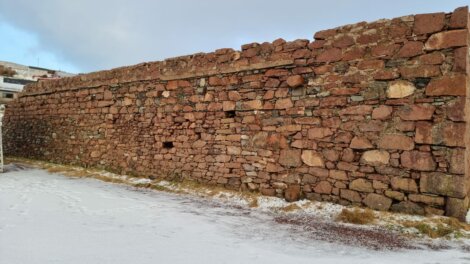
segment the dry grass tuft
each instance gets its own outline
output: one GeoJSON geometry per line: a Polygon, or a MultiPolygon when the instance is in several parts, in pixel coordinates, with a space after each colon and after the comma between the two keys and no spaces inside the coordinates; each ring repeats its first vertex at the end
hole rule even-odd
{"type": "Polygon", "coordinates": [[[250,208],[255,208],[259,206],[258,199],[256,198],[254,198],[250,200],[249,205],[250,208]]]}
{"type": "Polygon", "coordinates": [[[352,210],[344,208],[341,212],[337,217],[336,220],[341,222],[357,224],[363,225],[372,223],[375,221],[376,217],[373,211],[369,209],[363,209],[355,208],[352,210]]]}
{"type": "Polygon", "coordinates": [[[281,208],[280,210],[284,212],[290,212],[295,211],[300,209],[302,208],[297,205],[298,204],[293,203],[291,204],[290,204],[286,206],[281,208]]]}
{"type": "Polygon", "coordinates": [[[438,224],[434,227],[427,223],[420,221],[403,221],[402,224],[405,227],[410,228],[414,228],[420,232],[422,234],[427,236],[431,238],[438,238],[447,236],[454,232],[455,230],[448,226],[444,226],[443,224],[438,224]]]}

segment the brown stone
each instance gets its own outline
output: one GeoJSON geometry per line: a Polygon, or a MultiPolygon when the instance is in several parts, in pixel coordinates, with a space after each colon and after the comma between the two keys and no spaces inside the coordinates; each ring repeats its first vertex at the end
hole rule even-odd
{"type": "Polygon", "coordinates": [[[430,83],[426,86],[426,96],[441,96],[445,95],[454,96],[466,96],[466,76],[462,74],[456,74],[454,75],[446,75],[441,78],[437,79],[432,79],[430,83]]]}
{"type": "Polygon", "coordinates": [[[408,201],[403,201],[397,204],[393,204],[391,207],[391,211],[396,212],[410,214],[424,215],[425,213],[424,209],[422,207],[415,203],[408,201]]]}
{"type": "Polygon", "coordinates": [[[97,158],[101,156],[101,152],[99,151],[93,151],[90,153],[90,157],[93,158],[97,158]]]}
{"type": "MultiPolygon", "coordinates": [[[[466,123],[448,122],[444,124],[443,124],[441,128],[442,130],[442,144],[453,147],[465,147],[465,141],[466,123]]],[[[435,141],[439,142],[439,139],[435,141]]]]}
{"type": "Polygon", "coordinates": [[[366,115],[371,114],[372,110],[372,106],[366,105],[360,105],[356,106],[351,106],[344,109],[339,112],[340,115],[366,115]]]}
{"type": "Polygon", "coordinates": [[[398,116],[403,120],[411,121],[422,120],[431,120],[435,110],[435,106],[424,104],[420,105],[410,105],[402,107],[398,112],[398,116]]]}
{"type": "Polygon", "coordinates": [[[427,41],[425,45],[425,50],[432,50],[445,49],[453,47],[457,47],[466,46],[467,36],[468,32],[464,29],[460,30],[455,30],[440,32],[432,35],[427,41]]]}
{"type": "Polygon", "coordinates": [[[349,147],[353,149],[369,149],[373,148],[373,146],[369,140],[367,138],[363,137],[357,137],[357,136],[352,139],[352,140],[349,147]]]}
{"type": "Polygon", "coordinates": [[[467,52],[468,48],[466,47],[460,47],[462,48],[455,49],[454,52],[454,62],[453,71],[460,72],[465,72],[468,58],[467,60],[467,52]]]}
{"type": "Polygon", "coordinates": [[[344,35],[335,39],[332,43],[333,46],[336,47],[341,48],[345,48],[351,46],[355,43],[354,39],[350,36],[346,35],[344,35]]]}
{"type": "Polygon", "coordinates": [[[412,57],[422,54],[423,54],[423,50],[424,46],[422,42],[418,41],[408,41],[410,42],[406,42],[402,48],[399,51],[397,55],[397,57],[401,58],[405,58],[412,57]]]}
{"type": "Polygon", "coordinates": [[[341,189],[340,192],[340,197],[346,200],[353,202],[361,202],[362,199],[361,198],[358,192],[346,189],[341,189]]]}
{"type": "Polygon", "coordinates": [[[374,109],[372,113],[372,119],[384,120],[390,118],[393,111],[393,108],[389,106],[381,105],[380,106],[374,109]]]}
{"type": "Polygon", "coordinates": [[[304,78],[302,76],[298,75],[293,75],[295,76],[289,76],[287,79],[287,83],[289,87],[294,88],[301,86],[304,82],[304,78]]]}
{"type": "Polygon", "coordinates": [[[339,180],[343,180],[344,181],[348,179],[347,173],[345,171],[337,170],[330,170],[329,173],[329,177],[333,179],[339,180]]]}
{"type": "Polygon", "coordinates": [[[333,135],[333,131],[329,128],[312,128],[308,130],[308,138],[311,139],[318,139],[325,138],[325,137],[333,135]]]}
{"type": "Polygon", "coordinates": [[[445,106],[447,116],[448,118],[449,119],[455,122],[461,121],[465,121],[465,97],[458,97],[453,101],[447,104],[446,108],[445,106]]]}
{"type": "Polygon", "coordinates": [[[224,101],[222,105],[223,105],[223,111],[228,111],[235,110],[235,102],[231,101],[224,101]]]}
{"type": "Polygon", "coordinates": [[[469,14],[468,7],[466,6],[464,7],[460,7],[454,10],[454,11],[451,16],[450,20],[449,27],[454,29],[457,28],[465,28],[467,27],[468,17],[468,12],[469,14]]]}
{"type": "Polygon", "coordinates": [[[418,192],[418,187],[415,180],[413,179],[405,178],[393,177],[391,180],[391,185],[394,190],[416,193],[418,192]]]}
{"type": "Polygon", "coordinates": [[[450,166],[449,171],[450,173],[459,174],[464,174],[465,172],[465,149],[461,148],[455,148],[449,150],[450,154],[450,166]]]}
{"type": "Polygon", "coordinates": [[[275,104],[275,109],[285,109],[293,107],[293,104],[291,99],[290,98],[286,98],[284,99],[278,99],[275,104]]]}
{"type": "Polygon", "coordinates": [[[317,56],[316,61],[319,62],[333,62],[340,61],[342,57],[342,53],[341,49],[337,48],[331,48],[326,50],[317,56]]]}
{"type": "Polygon", "coordinates": [[[469,203],[469,198],[468,196],[463,199],[461,199],[450,197],[447,198],[445,212],[446,216],[453,217],[457,218],[458,219],[463,222],[467,221],[466,220],[466,217],[468,213],[469,203]]]}
{"type": "Polygon", "coordinates": [[[431,154],[432,153],[427,152],[413,151],[406,151],[401,154],[400,160],[402,166],[409,169],[421,171],[431,171],[435,170],[436,167],[436,163],[433,158],[431,154]]]}
{"type": "Polygon", "coordinates": [[[384,194],[388,197],[394,199],[394,200],[403,201],[405,196],[403,193],[397,191],[385,190],[384,194]]]}
{"type": "Polygon", "coordinates": [[[287,167],[298,167],[302,164],[301,157],[301,150],[297,149],[284,149],[280,151],[279,162],[282,166],[287,167]]]}
{"type": "Polygon", "coordinates": [[[438,65],[420,65],[419,66],[407,67],[407,66],[398,68],[402,77],[407,79],[420,78],[436,77],[440,75],[441,75],[441,71],[438,65]]]}
{"type": "Polygon", "coordinates": [[[415,15],[415,21],[413,30],[414,34],[418,35],[432,33],[440,31],[443,29],[445,22],[444,23],[445,17],[445,13],[433,13],[429,14],[423,14],[415,15]]]}
{"type": "Polygon", "coordinates": [[[326,194],[331,194],[332,188],[331,184],[327,181],[321,181],[315,186],[313,190],[315,193],[326,194]]]}
{"type": "Polygon", "coordinates": [[[390,134],[386,135],[383,135],[379,141],[378,143],[378,147],[384,149],[389,149],[406,150],[410,150],[414,149],[414,140],[410,137],[404,135],[394,134],[390,134]]]}
{"type": "Polygon", "coordinates": [[[263,108],[263,104],[261,100],[250,100],[252,101],[247,101],[242,103],[241,105],[241,109],[239,110],[259,110],[263,108]]]}
{"type": "Polygon", "coordinates": [[[313,167],[324,167],[325,165],[322,157],[321,154],[311,150],[303,150],[301,156],[302,161],[307,165],[313,167]]]}
{"type": "Polygon", "coordinates": [[[431,144],[434,142],[433,139],[433,127],[432,123],[428,122],[417,122],[416,125],[415,142],[421,144],[431,144]]]}
{"type": "Polygon", "coordinates": [[[468,182],[464,176],[447,174],[439,172],[433,172],[431,173],[422,173],[420,180],[420,191],[423,193],[427,193],[439,195],[448,196],[461,199],[466,197],[468,188],[468,182]]]}
{"type": "Polygon", "coordinates": [[[284,193],[285,200],[289,202],[292,202],[297,201],[300,199],[300,195],[301,191],[300,185],[291,185],[289,186],[288,186],[284,193]]]}
{"type": "Polygon", "coordinates": [[[379,194],[372,193],[367,195],[363,202],[366,206],[375,210],[385,211],[389,210],[392,203],[391,199],[379,194]]]}
{"type": "Polygon", "coordinates": [[[357,180],[353,180],[349,185],[349,189],[361,192],[374,192],[374,190],[371,182],[364,179],[355,179],[357,180]]]}
{"type": "Polygon", "coordinates": [[[372,150],[364,152],[361,158],[361,162],[367,164],[374,166],[377,166],[384,165],[388,164],[390,159],[390,155],[387,151],[379,150],[372,150]]]}
{"type": "Polygon", "coordinates": [[[429,204],[427,205],[443,206],[445,202],[443,197],[435,196],[424,195],[418,194],[410,194],[408,197],[410,201],[420,203],[429,204]]]}

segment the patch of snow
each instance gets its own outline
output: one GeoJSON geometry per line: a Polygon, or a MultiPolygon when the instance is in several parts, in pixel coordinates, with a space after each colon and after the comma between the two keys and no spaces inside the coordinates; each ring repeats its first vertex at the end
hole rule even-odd
{"type": "MultiPolygon", "coordinates": [[[[379,251],[316,240],[303,233],[293,232],[282,225],[276,224],[271,215],[261,212],[269,208],[281,208],[289,204],[279,198],[267,197],[258,198],[260,210],[248,210],[211,203],[204,199],[189,195],[183,195],[135,188],[117,184],[111,184],[88,178],[70,178],[35,169],[28,169],[0,174],[0,263],[13,264],[27,263],[32,264],[55,263],[81,264],[160,263],[340,263],[399,263],[403,264],[434,263],[470,263],[469,253],[458,249],[438,250],[409,250],[379,251]]],[[[226,197],[236,203],[242,203],[243,199],[227,192],[226,197]]],[[[327,205],[326,212],[337,212],[342,208],[336,205],[327,205]]],[[[322,211],[313,209],[318,204],[312,203],[311,214],[322,211]]],[[[300,206],[306,206],[306,201],[296,203],[300,206]]],[[[172,184],[159,182],[167,187],[172,184]]]]}

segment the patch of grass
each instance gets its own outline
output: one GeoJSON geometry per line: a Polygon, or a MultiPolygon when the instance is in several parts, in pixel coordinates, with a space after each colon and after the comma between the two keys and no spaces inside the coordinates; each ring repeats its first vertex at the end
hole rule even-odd
{"type": "Polygon", "coordinates": [[[431,238],[438,238],[447,236],[454,232],[454,228],[453,230],[450,226],[445,226],[442,224],[438,224],[435,226],[433,226],[427,223],[420,221],[405,221],[401,223],[406,227],[409,228],[414,228],[420,232],[418,233],[420,233],[427,236],[431,238]]]}
{"type": "Polygon", "coordinates": [[[251,200],[249,203],[249,207],[251,208],[255,208],[259,206],[258,199],[256,198],[252,199],[251,200]]]}
{"type": "Polygon", "coordinates": [[[341,222],[357,224],[363,225],[372,223],[375,221],[376,217],[373,211],[369,209],[364,209],[354,208],[353,210],[345,208],[341,212],[337,217],[336,220],[341,222]]]}
{"type": "Polygon", "coordinates": [[[280,210],[284,212],[290,212],[295,211],[300,209],[302,208],[297,205],[298,204],[293,203],[291,204],[290,204],[286,206],[281,208],[280,210]]]}

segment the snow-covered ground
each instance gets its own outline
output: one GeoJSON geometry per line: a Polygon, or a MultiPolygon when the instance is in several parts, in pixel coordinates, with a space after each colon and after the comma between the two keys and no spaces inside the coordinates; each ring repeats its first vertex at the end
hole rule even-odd
{"type": "Polygon", "coordinates": [[[0,175],[0,264],[43,264],[64,263],[111,264],[127,263],[284,263],[384,263],[470,263],[470,252],[464,247],[455,247],[444,249],[412,249],[396,248],[389,250],[377,250],[335,241],[339,232],[323,233],[322,240],[309,232],[315,229],[298,227],[262,210],[253,210],[243,207],[226,205],[195,196],[155,191],[108,183],[88,178],[71,178],[36,169],[10,170],[11,171],[0,175]]]}

